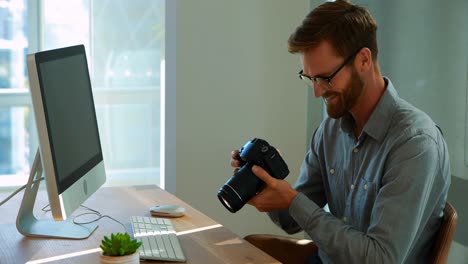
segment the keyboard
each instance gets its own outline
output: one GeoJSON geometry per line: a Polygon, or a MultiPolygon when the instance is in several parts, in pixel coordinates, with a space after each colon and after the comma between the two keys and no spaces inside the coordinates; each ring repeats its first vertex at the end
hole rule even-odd
{"type": "Polygon", "coordinates": [[[179,239],[176,235],[172,221],[168,219],[142,216],[131,216],[131,223],[134,238],[142,242],[142,245],[139,249],[140,259],[181,262],[186,262],[186,258],[181,247],[179,239]]]}

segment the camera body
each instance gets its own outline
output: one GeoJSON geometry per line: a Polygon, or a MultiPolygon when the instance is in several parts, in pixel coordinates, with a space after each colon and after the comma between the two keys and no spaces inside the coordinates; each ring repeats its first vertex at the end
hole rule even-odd
{"type": "Polygon", "coordinates": [[[283,179],[290,173],[287,165],[278,152],[275,147],[271,146],[266,140],[255,138],[246,143],[240,150],[239,153],[242,163],[242,167],[222,186],[218,192],[218,198],[221,202],[230,212],[234,213],[241,209],[249,200],[264,188],[265,183],[252,173],[252,165],[258,165],[264,169],[273,177],[279,179],[283,179]]]}

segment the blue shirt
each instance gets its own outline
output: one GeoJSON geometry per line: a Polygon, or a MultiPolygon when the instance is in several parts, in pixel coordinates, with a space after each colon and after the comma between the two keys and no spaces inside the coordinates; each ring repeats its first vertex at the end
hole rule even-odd
{"type": "Polygon", "coordinates": [[[315,133],[311,141],[311,145],[303,163],[299,177],[294,187],[299,193],[288,210],[269,212],[271,219],[290,234],[304,230],[320,248],[319,255],[324,263],[427,263],[435,236],[439,227],[450,183],[451,176],[447,146],[442,134],[430,117],[399,97],[391,82],[385,78],[387,86],[385,91],[358,138],[354,136],[352,116],[348,114],[338,119],[326,118],[315,133]],[[330,213],[321,209],[328,203],[330,213]]]}

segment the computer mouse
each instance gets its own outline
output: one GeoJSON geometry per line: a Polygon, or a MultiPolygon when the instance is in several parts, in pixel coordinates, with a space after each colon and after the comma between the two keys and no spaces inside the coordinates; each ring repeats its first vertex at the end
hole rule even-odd
{"type": "Polygon", "coordinates": [[[152,216],[165,217],[180,217],[184,215],[185,215],[185,211],[186,211],[184,207],[176,205],[157,205],[150,208],[150,212],[152,216]]]}

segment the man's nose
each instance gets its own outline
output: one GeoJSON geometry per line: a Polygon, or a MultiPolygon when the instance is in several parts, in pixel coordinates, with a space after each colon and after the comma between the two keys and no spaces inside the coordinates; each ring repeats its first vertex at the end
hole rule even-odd
{"type": "Polygon", "coordinates": [[[327,90],[326,88],[321,85],[315,84],[313,85],[314,95],[317,98],[322,96],[327,90]]]}

